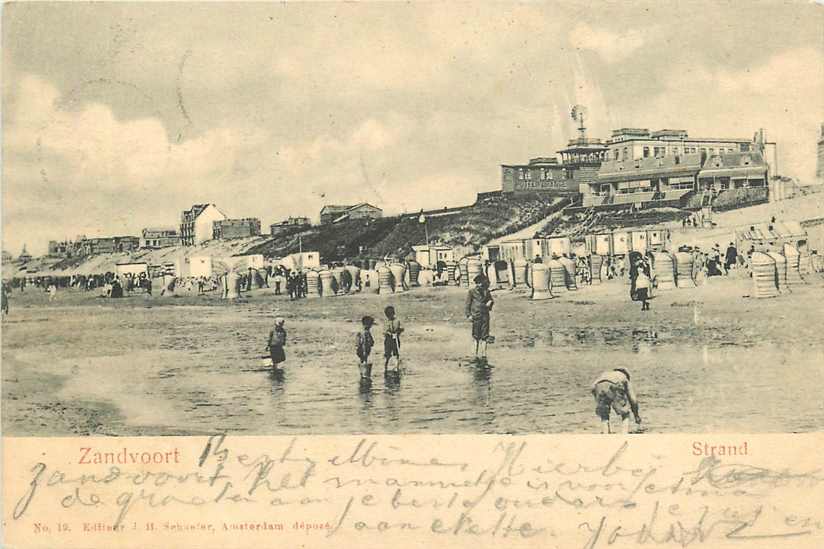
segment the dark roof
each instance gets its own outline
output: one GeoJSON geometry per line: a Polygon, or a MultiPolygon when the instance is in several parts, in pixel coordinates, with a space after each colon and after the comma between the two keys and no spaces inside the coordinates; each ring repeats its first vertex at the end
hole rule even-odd
{"type": "Polygon", "coordinates": [[[192,206],[192,207],[188,212],[196,217],[198,215],[210,205],[208,204],[196,204],[192,206]]]}
{"type": "Polygon", "coordinates": [[[353,206],[345,205],[324,205],[321,210],[321,214],[322,212],[327,211],[332,213],[345,211],[351,208],[353,206]]]}
{"type": "Polygon", "coordinates": [[[554,162],[544,159],[533,159],[527,164],[501,164],[501,168],[511,168],[515,169],[528,168],[550,168],[559,170],[565,167],[556,160],[554,162]]]}
{"type": "Polygon", "coordinates": [[[704,168],[737,167],[747,167],[766,166],[763,156],[760,152],[754,151],[750,152],[739,152],[710,155],[704,163],[704,168]]]}
{"type": "Polygon", "coordinates": [[[378,207],[365,202],[362,202],[349,207],[346,211],[350,211],[366,206],[382,211],[382,209],[378,207]]]}
{"type": "Polygon", "coordinates": [[[375,206],[365,202],[361,202],[353,205],[325,205],[321,210],[321,214],[326,212],[335,214],[336,213],[348,212],[364,206],[368,206],[382,211],[381,209],[375,206]]]}
{"type": "Polygon", "coordinates": [[[625,134],[642,135],[649,135],[650,130],[646,128],[629,128],[626,127],[612,130],[612,136],[616,136],[625,134]]]}
{"type": "Polygon", "coordinates": [[[676,156],[667,156],[660,158],[651,157],[631,160],[608,160],[602,163],[596,181],[605,183],[625,180],[642,179],[654,176],[664,176],[693,175],[701,169],[701,158],[699,153],[676,156]],[[677,157],[679,162],[675,163],[677,157]]]}
{"type": "Polygon", "coordinates": [[[756,151],[751,152],[744,152],[728,153],[712,155],[706,160],[699,176],[762,176],[767,169],[767,166],[762,154],[756,151]]]}
{"type": "Polygon", "coordinates": [[[194,204],[190,209],[183,212],[183,217],[192,220],[196,219],[202,212],[210,206],[214,206],[221,214],[225,216],[225,214],[218,209],[214,204],[210,203],[205,203],[201,204],[194,204]]]}
{"type": "Polygon", "coordinates": [[[538,158],[533,158],[529,160],[529,166],[535,166],[548,164],[551,165],[557,165],[558,161],[556,157],[536,157],[538,158]]]}

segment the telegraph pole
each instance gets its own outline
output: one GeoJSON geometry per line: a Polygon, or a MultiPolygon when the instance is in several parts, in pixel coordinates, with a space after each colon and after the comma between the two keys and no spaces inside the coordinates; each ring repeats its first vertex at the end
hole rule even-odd
{"type": "Polygon", "coordinates": [[[425,216],[422,211],[419,218],[419,223],[424,224],[426,244],[428,248],[429,245],[428,228],[428,220],[426,216],[425,216]]]}

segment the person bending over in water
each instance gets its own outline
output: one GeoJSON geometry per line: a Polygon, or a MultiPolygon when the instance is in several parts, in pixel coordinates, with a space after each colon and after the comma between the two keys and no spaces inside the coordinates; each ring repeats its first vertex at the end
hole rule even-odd
{"type": "Polygon", "coordinates": [[[363,329],[357,334],[356,341],[356,353],[359,359],[359,366],[361,381],[367,381],[371,380],[371,364],[368,363],[369,356],[374,345],[374,340],[370,330],[374,322],[374,318],[370,316],[364,316],[361,321],[363,329]]]}
{"type": "Polygon", "coordinates": [[[286,341],[287,334],[284,328],[285,320],[279,317],[275,319],[275,324],[269,335],[267,348],[269,351],[272,362],[273,369],[278,370],[280,364],[286,360],[284,348],[286,341]]]}
{"type": "Polygon", "coordinates": [[[399,320],[396,319],[396,313],[393,306],[387,306],[384,311],[386,317],[384,335],[385,373],[387,373],[390,360],[393,356],[396,357],[396,371],[400,370],[400,358],[399,354],[400,342],[400,335],[403,331],[399,320]]]}
{"type": "Polygon", "coordinates": [[[610,434],[610,408],[621,416],[621,432],[625,434],[629,433],[629,421],[630,411],[634,414],[636,424],[640,424],[642,420],[639,414],[639,407],[636,395],[630,381],[630,374],[625,368],[618,368],[601,373],[592,386],[592,393],[596,402],[596,413],[600,420],[602,434],[610,434]]]}

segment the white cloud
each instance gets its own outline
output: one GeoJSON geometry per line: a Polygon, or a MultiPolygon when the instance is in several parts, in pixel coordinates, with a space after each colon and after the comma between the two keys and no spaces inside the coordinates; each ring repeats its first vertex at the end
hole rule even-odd
{"type": "Polygon", "coordinates": [[[53,162],[69,166],[73,189],[110,187],[115,188],[124,185],[140,186],[149,189],[161,186],[191,184],[207,176],[229,172],[240,149],[260,143],[263,135],[226,128],[214,128],[195,138],[179,143],[170,140],[162,123],[156,117],[131,120],[118,120],[108,106],[92,103],[75,112],[58,109],[59,92],[52,85],[36,77],[26,76],[20,80],[17,107],[12,124],[6,131],[9,160],[14,163],[14,152],[37,150],[37,161],[46,166],[53,162]]]}
{"type": "Polygon", "coordinates": [[[824,53],[810,46],[783,51],[770,57],[758,65],[733,71],[723,67],[693,66],[678,64],[664,79],[666,87],[656,98],[635,108],[634,115],[639,122],[654,127],[683,127],[695,135],[710,135],[748,138],[761,127],[766,130],[768,140],[778,142],[779,166],[780,174],[795,176],[806,182],[813,181],[816,158],[816,143],[820,124],[824,117],[824,53]]]}
{"type": "MultiPolygon", "coordinates": [[[[278,156],[283,166],[294,176],[308,176],[314,172],[329,171],[330,165],[334,167],[342,187],[348,182],[340,179],[340,166],[359,159],[362,154],[380,152],[395,146],[410,136],[415,126],[415,121],[399,114],[390,113],[380,118],[368,118],[356,126],[349,134],[339,138],[328,134],[321,135],[301,143],[285,145],[279,149],[278,156]]],[[[362,178],[362,173],[355,176],[358,180],[362,178]]],[[[356,171],[361,171],[358,166],[356,171]]]]}
{"type": "Polygon", "coordinates": [[[576,49],[593,51],[610,64],[627,58],[634,52],[643,46],[646,42],[644,34],[639,30],[629,30],[623,33],[619,33],[600,28],[595,28],[584,22],[577,24],[569,33],[568,37],[570,44],[576,49]]]}
{"type": "Polygon", "coordinates": [[[249,149],[260,146],[265,137],[261,131],[232,128],[215,128],[183,142],[170,141],[162,123],[156,118],[118,120],[108,106],[96,103],[85,104],[80,110],[61,110],[59,91],[46,80],[26,74],[18,81],[14,110],[5,129],[3,179],[5,240],[18,248],[26,235],[39,237],[40,242],[78,233],[137,232],[146,223],[176,224],[179,210],[200,196],[215,195],[235,179],[236,164],[249,149]]]}

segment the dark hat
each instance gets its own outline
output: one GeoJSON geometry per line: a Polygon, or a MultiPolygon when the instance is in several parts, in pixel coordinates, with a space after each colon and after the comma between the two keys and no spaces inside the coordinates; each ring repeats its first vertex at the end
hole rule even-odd
{"type": "Polygon", "coordinates": [[[370,326],[374,324],[375,320],[372,316],[366,315],[367,316],[363,316],[361,321],[364,326],[370,326]]]}
{"type": "Polygon", "coordinates": [[[478,274],[473,280],[476,284],[480,284],[484,282],[485,282],[486,279],[484,275],[482,274],[478,274]]]}

